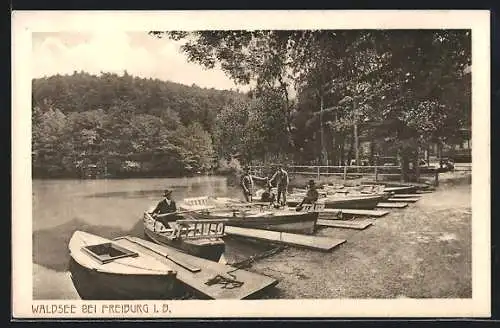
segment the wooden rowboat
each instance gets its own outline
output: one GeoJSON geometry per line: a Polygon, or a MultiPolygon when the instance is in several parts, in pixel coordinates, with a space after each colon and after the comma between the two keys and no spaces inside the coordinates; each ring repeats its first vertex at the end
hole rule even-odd
{"type": "Polygon", "coordinates": [[[135,300],[171,299],[189,295],[203,299],[241,299],[254,298],[279,283],[276,279],[201,258],[182,252],[172,247],[162,245],[139,238],[130,236],[125,236],[110,240],[84,232],[76,231],[71,239],[69,246],[72,258],[70,269],[72,279],[80,295],[84,299],[102,300],[106,299],[135,300]]]}
{"type": "Polygon", "coordinates": [[[365,182],[362,184],[367,185],[375,185],[375,184],[385,186],[384,191],[398,193],[415,193],[416,191],[423,190],[432,190],[433,188],[431,185],[423,183],[413,183],[409,184],[399,183],[377,182],[365,182]]]}
{"type": "Polygon", "coordinates": [[[193,199],[186,198],[181,206],[182,210],[196,210],[190,215],[194,218],[204,220],[224,220],[225,224],[231,226],[295,233],[304,234],[313,234],[316,229],[316,224],[318,217],[318,212],[293,212],[286,209],[275,209],[270,207],[269,203],[261,204],[261,208],[256,208],[257,204],[253,203],[239,203],[233,202],[232,208],[229,204],[222,206],[210,204],[210,200],[206,196],[204,205],[200,198],[196,198],[191,202],[193,199]]]}
{"type": "Polygon", "coordinates": [[[172,296],[176,282],[176,272],[168,264],[138,250],[127,247],[118,240],[109,240],[86,232],[76,231],[72,236],[69,243],[69,249],[71,258],[70,265],[71,278],[82,299],[165,299],[172,296]]]}
{"type": "Polygon", "coordinates": [[[157,219],[152,217],[150,213],[146,211],[143,217],[144,233],[146,237],[155,242],[160,244],[174,247],[189,254],[213,261],[218,262],[225,250],[225,244],[223,240],[225,225],[223,221],[219,220],[179,220],[172,222],[168,222],[168,227],[157,219]]]}
{"type": "MultiPolygon", "coordinates": [[[[383,194],[375,194],[371,195],[360,194],[358,195],[328,196],[321,198],[316,202],[319,204],[324,204],[324,208],[349,209],[374,209],[377,205],[377,204],[385,199],[387,199],[387,195],[383,194]]],[[[287,199],[287,205],[294,207],[298,205],[302,201],[302,197],[293,197],[293,196],[287,199]]]]}

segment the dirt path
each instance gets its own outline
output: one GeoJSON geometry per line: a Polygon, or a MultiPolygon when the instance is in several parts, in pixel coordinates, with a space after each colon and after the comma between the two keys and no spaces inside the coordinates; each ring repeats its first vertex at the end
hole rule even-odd
{"type": "Polygon", "coordinates": [[[393,210],[387,216],[377,219],[372,227],[362,231],[344,229],[326,228],[319,231],[318,235],[347,239],[346,243],[330,253],[325,253],[289,248],[283,252],[254,264],[252,269],[279,279],[278,294],[270,297],[288,298],[470,298],[472,294],[471,287],[471,225],[470,184],[452,186],[441,185],[436,192],[423,195],[420,201],[409,205],[407,209],[393,210]]]}

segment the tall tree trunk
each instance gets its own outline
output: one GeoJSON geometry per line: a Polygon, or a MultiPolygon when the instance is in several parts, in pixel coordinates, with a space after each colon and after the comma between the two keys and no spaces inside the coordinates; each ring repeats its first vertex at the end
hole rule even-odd
{"type": "Polygon", "coordinates": [[[371,142],[370,140],[370,165],[375,165],[374,160],[374,151],[375,147],[373,139],[371,142]]]}
{"type": "Polygon", "coordinates": [[[347,157],[348,163],[349,166],[351,163],[351,161],[354,156],[354,145],[355,143],[354,138],[354,134],[352,138],[350,138],[350,148],[348,154],[348,159],[347,157]]]}
{"type": "Polygon", "coordinates": [[[345,135],[343,134],[341,134],[340,143],[340,166],[343,166],[345,162],[344,163],[345,159],[345,135]]]}
{"type": "Polygon", "coordinates": [[[408,154],[404,153],[401,156],[401,176],[402,182],[408,182],[409,180],[408,174],[409,168],[409,158],[408,154]]]}
{"type": "Polygon", "coordinates": [[[328,165],[328,153],[326,149],[324,132],[323,119],[324,100],[322,92],[320,90],[319,94],[320,98],[320,135],[321,151],[322,165],[328,165]]]}
{"type": "Polygon", "coordinates": [[[353,102],[354,118],[355,116],[354,123],[354,135],[355,153],[356,165],[358,166],[360,165],[359,150],[359,145],[358,126],[358,110],[354,99],[353,98],[353,102]]]}
{"type": "Polygon", "coordinates": [[[337,161],[338,155],[338,151],[337,136],[335,132],[332,132],[332,139],[331,137],[332,143],[331,162],[334,166],[337,161]]]}
{"type": "Polygon", "coordinates": [[[419,182],[420,176],[420,147],[421,146],[417,145],[415,153],[415,158],[416,156],[415,163],[415,181],[418,182],[419,182]]]}
{"type": "Polygon", "coordinates": [[[284,96],[285,106],[284,105],[285,111],[286,126],[288,142],[289,147],[293,149],[294,145],[291,122],[292,121],[291,114],[291,108],[289,98],[289,94],[287,89],[287,85],[284,81],[282,76],[280,74],[278,80],[284,96]]]}

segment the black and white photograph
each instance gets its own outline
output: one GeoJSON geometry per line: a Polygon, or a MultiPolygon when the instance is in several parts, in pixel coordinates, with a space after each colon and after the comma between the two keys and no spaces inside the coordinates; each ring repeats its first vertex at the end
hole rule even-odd
{"type": "Polygon", "coordinates": [[[33,318],[135,317],[140,318],[205,317],[488,316],[490,310],[489,11],[406,11],[166,12],[18,12],[13,14],[13,215],[13,316],[33,318]]]}

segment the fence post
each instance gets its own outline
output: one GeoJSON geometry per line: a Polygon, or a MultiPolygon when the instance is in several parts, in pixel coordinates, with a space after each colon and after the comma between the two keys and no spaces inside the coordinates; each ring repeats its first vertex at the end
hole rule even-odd
{"type": "Polygon", "coordinates": [[[317,170],[317,179],[319,183],[320,177],[320,168],[318,165],[317,170]]]}
{"type": "Polygon", "coordinates": [[[344,166],[343,178],[344,182],[346,181],[347,177],[347,166],[344,166]]]}
{"type": "Polygon", "coordinates": [[[375,166],[375,180],[377,183],[378,179],[378,173],[377,166],[375,166]]]}

